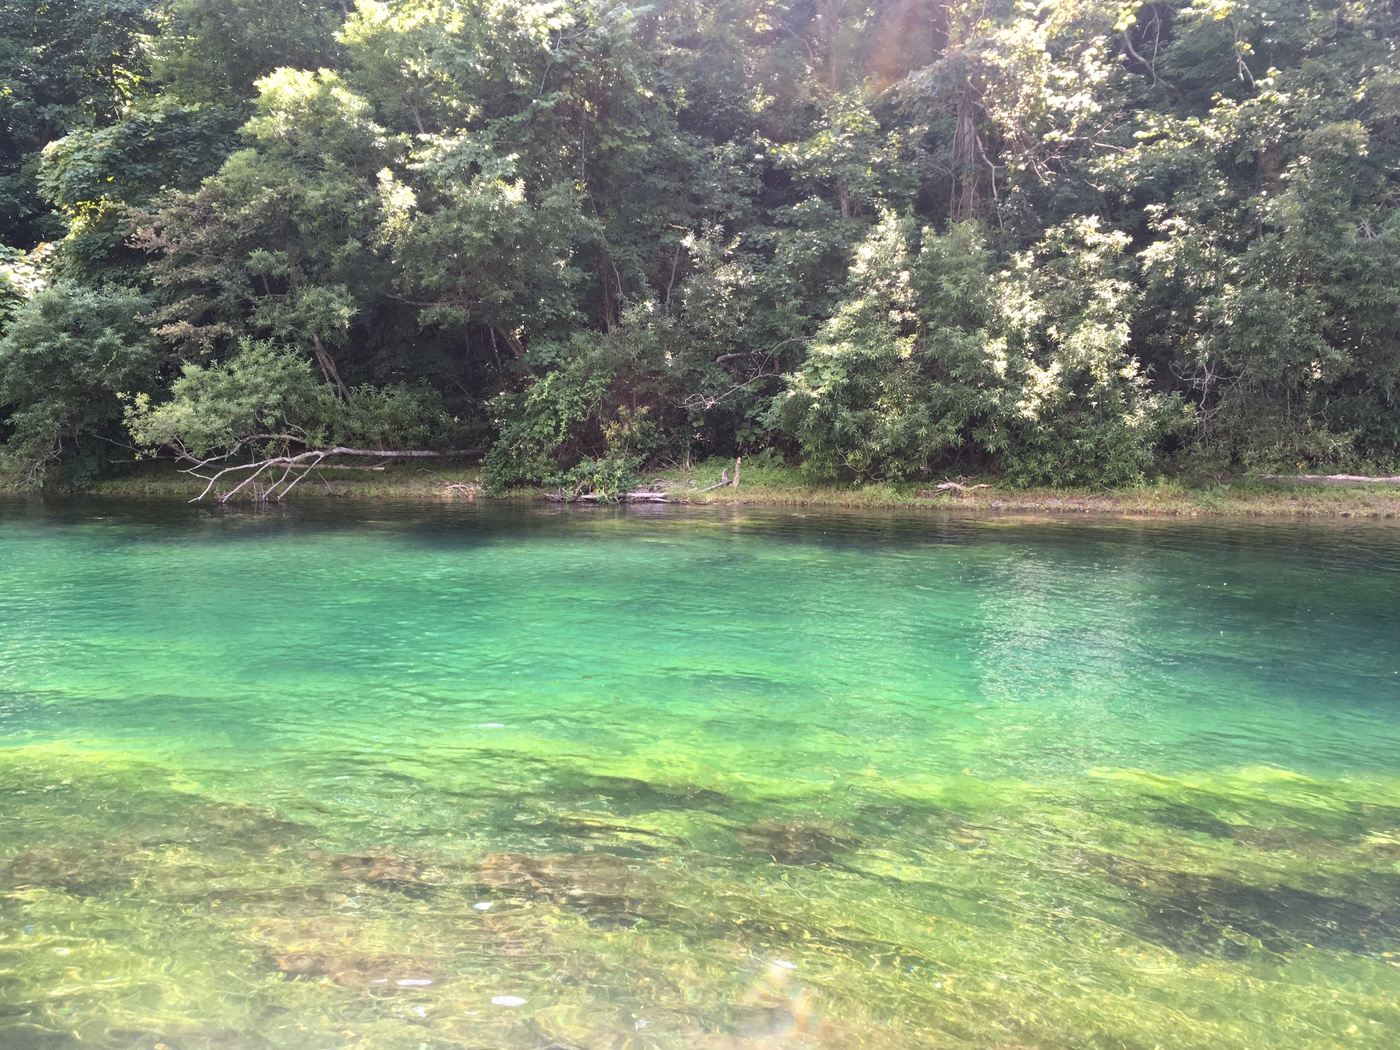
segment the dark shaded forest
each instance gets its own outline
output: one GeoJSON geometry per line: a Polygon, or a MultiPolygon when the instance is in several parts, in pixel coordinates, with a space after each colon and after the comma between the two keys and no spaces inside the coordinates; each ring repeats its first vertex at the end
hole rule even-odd
{"type": "Polygon", "coordinates": [[[30,484],[80,486],[132,459],[286,456],[341,445],[370,449],[479,450],[493,488],[559,483],[611,492],[638,470],[720,455],[782,459],[823,480],[902,479],[979,472],[1030,484],[1116,486],[1159,472],[1389,466],[1400,460],[1400,3],[1315,0],[940,2],[933,0],[461,0],[7,0],[0,20],[0,470],[30,484]]]}

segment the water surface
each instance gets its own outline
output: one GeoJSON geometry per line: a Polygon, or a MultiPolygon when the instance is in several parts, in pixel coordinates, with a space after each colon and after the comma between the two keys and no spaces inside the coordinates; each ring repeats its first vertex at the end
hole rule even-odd
{"type": "Polygon", "coordinates": [[[263,512],[159,504],[4,502],[0,517],[0,1047],[287,1048],[1175,1047],[1395,1047],[1400,1035],[1400,533],[1392,526],[1016,520],[716,509],[582,510],[512,506],[313,503],[263,512]]]}

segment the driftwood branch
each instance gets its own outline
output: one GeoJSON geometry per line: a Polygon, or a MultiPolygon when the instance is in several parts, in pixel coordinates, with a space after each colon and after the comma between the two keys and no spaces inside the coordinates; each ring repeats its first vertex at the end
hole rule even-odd
{"type": "MultiPolygon", "coordinates": [[[[280,494],[276,494],[274,498],[278,500],[286,497],[294,486],[302,480],[317,467],[324,455],[313,460],[301,470],[301,472],[283,487],[280,494]]],[[[289,466],[278,484],[281,485],[291,473],[293,468],[289,466]]],[[[274,491],[278,487],[274,485],[274,491]]]]}
{"type": "Polygon", "coordinates": [[[940,483],[935,487],[937,491],[950,491],[965,492],[978,489],[991,488],[991,485],[985,483],[970,485],[965,485],[961,483],[950,481],[940,483]]]}
{"type": "MultiPolygon", "coordinates": [[[[220,502],[226,502],[235,496],[266,470],[270,467],[276,465],[275,461],[266,460],[257,465],[251,474],[232,489],[220,498],[220,502]]],[[[208,480],[206,487],[199,496],[189,502],[195,502],[204,498],[221,478],[242,468],[235,466],[221,470],[208,480]]]]}
{"type": "MultiPolygon", "coordinates": [[[[322,468],[324,459],[341,456],[373,457],[384,461],[421,458],[455,458],[470,454],[465,451],[359,449],[342,446],[327,449],[312,449],[299,453],[266,457],[260,460],[223,466],[210,474],[199,473],[214,464],[225,461],[229,454],[197,460],[186,452],[179,457],[194,464],[184,472],[207,481],[206,487],[191,502],[199,502],[209,495],[222,480],[235,481],[244,471],[248,472],[233,488],[218,497],[220,503],[228,502],[247,489],[258,502],[276,502],[282,499],[312,471],[322,468]],[[282,467],[282,474],[264,490],[254,483],[267,472],[282,467]]],[[[385,463],[366,466],[327,465],[328,469],[383,470],[385,463]]]]}
{"type": "MultiPolygon", "coordinates": [[[[671,498],[667,493],[648,490],[639,490],[625,493],[616,500],[616,502],[663,503],[677,503],[682,501],[671,498]]],[[[583,502],[588,503],[613,502],[610,498],[594,493],[575,495],[569,495],[559,492],[545,494],[553,502],[583,502]]]]}
{"type": "Polygon", "coordinates": [[[720,481],[712,485],[696,490],[699,493],[707,492],[717,488],[730,486],[735,487],[739,487],[741,467],[741,456],[735,460],[735,472],[732,481],[728,474],[727,468],[722,469],[720,481]]]}

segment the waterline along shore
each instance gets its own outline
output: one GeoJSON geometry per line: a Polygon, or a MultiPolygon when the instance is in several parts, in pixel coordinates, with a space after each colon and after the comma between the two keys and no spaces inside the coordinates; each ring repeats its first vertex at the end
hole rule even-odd
{"type": "MultiPolygon", "coordinates": [[[[712,460],[685,470],[660,471],[643,482],[672,501],[696,505],[800,506],[883,509],[918,508],[975,512],[1059,515],[1072,514],[1181,517],[1326,517],[1400,521],[1400,484],[1347,483],[1327,484],[1243,476],[1160,479],[1108,490],[1017,487],[991,478],[958,479],[962,490],[938,490],[939,480],[836,485],[812,483],[795,467],[744,464],[740,485],[712,488],[732,461],[712,460]]],[[[492,493],[482,486],[480,468],[471,464],[436,464],[432,466],[390,465],[375,471],[319,470],[288,498],[301,501],[341,497],[431,500],[508,498],[518,500],[543,499],[556,489],[541,488],[492,493]]],[[[148,464],[120,477],[100,480],[84,492],[96,496],[194,499],[206,484],[165,464],[148,464]]],[[[20,495],[24,490],[10,488],[7,494],[20,495]]]]}

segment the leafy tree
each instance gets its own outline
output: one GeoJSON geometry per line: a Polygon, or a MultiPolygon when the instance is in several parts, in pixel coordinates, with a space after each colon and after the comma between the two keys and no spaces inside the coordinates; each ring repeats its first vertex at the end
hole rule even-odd
{"type": "Polygon", "coordinates": [[[1160,439],[1187,420],[1178,399],[1152,391],[1139,363],[1130,353],[1136,291],[1124,252],[1130,240],[1122,233],[1104,231],[1096,217],[1082,217],[1050,230],[1036,249],[1017,255],[997,280],[993,334],[989,349],[998,384],[995,412],[978,437],[987,450],[1001,453],[1005,469],[1014,478],[1041,483],[1119,485],[1138,480],[1152,465],[1160,439]]]}
{"type": "Polygon", "coordinates": [[[47,145],[39,158],[38,188],[68,224],[59,262],[70,277],[85,277],[96,283],[111,280],[115,270],[124,269],[129,280],[139,280],[144,257],[128,248],[127,241],[135,231],[129,209],[149,205],[157,195],[172,188],[193,189],[223,161],[234,129],[227,111],[180,104],[168,95],[135,101],[116,123],[96,128],[80,128],[47,145]]]}
{"type": "Polygon", "coordinates": [[[337,0],[165,0],[158,9],[159,31],[153,39],[153,69],[168,91],[185,104],[207,107],[235,107],[256,95],[256,81],[282,67],[303,69],[332,68],[340,64],[342,53],[335,37],[348,7],[337,0]]]}
{"type": "Polygon", "coordinates": [[[264,452],[325,447],[354,443],[370,448],[405,449],[431,443],[445,429],[440,402],[428,391],[402,387],[362,388],[351,402],[339,397],[334,387],[315,376],[304,353],[268,342],[244,341],[239,351],[226,361],[210,365],[187,362],[171,384],[169,398],[158,402],[143,392],[131,398],[124,415],[135,442],[149,449],[168,448],[197,459],[233,454],[250,446],[264,452]]]}
{"type": "Polygon", "coordinates": [[[819,476],[838,477],[844,474],[902,476],[923,471],[939,448],[938,422],[931,413],[929,382],[918,346],[919,326],[911,274],[910,223],[887,213],[858,249],[848,279],[847,294],[813,340],[802,367],[788,378],[788,387],[775,404],[776,419],[800,441],[806,467],[819,476]]]}
{"type": "Polygon", "coordinates": [[[6,246],[0,246],[0,332],[22,306],[40,291],[48,287],[50,279],[46,263],[52,252],[52,247],[47,245],[32,252],[26,252],[6,246]]]}
{"type": "Polygon", "coordinates": [[[78,127],[103,127],[117,121],[125,108],[139,94],[149,71],[141,40],[153,28],[145,0],[9,0],[0,7],[0,124],[6,146],[0,152],[0,242],[24,248],[61,235],[61,225],[51,219],[38,191],[39,154],[47,143],[78,127]]]}
{"type": "Polygon", "coordinates": [[[1392,168],[1396,160],[1394,70],[1388,42],[1395,15],[1357,8],[1335,11],[1300,2],[1244,6],[1195,5],[1180,11],[1159,68],[1183,97],[1166,111],[1142,114],[1132,146],[1095,164],[1110,187],[1139,199],[1150,240],[1141,253],[1145,309],[1156,319],[1143,343],[1144,356],[1200,407],[1197,449],[1212,460],[1255,466],[1393,457],[1396,362],[1394,284],[1382,276],[1394,263],[1392,168]]]}
{"type": "Polygon", "coordinates": [[[138,240],[142,246],[162,253],[154,267],[154,281],[171,292],[171,301],[159,311],[156,333],[188,355],[228,353],[239,337],[260,336],[304,345],[342,397],[350,396],[334,352],[352,344],[355,328],[388,280],[372,249],[379,201],[377,172],[399,146],[373,121],[369,106],[334,73],[282,70],[260,82],[259,108],[244,130],[252,145],[230,156],[218,172],[193,194],[174,192],[138,240]]]}
{"type": "Polygon", "coordinates": [[[137,317],[149,308],[149,299],[129,289],[96,290],[60,284],[39,291],[15,311],[0,342],[0,410],[7,433],[1,454],[5,468],[39,484],[53,466],[63,460],[67,481],[83,484],[100,469],[109,441],[121,446],[122,397],[126,394],[155,389],[162,357],[137,317]]]}
{"type": "Polygon", "coordinates": [[[532,202],[522,180],[513,178],[513,165],[467,137],[433,142],[433,148],[417,154],[418,184],[425,187],[421,195],[389,176],[380,179],[384,218],[379,237],[393,260],[406,301],[419,308],[421,325],[481,325],[515,357],[524,353],[524,343],[532,333],[550,332],[579,319],[571,289],[578,276],[572,264],[573,249],[584,223],[575,194],[568,187],[553,187],[532,202]]]}
{"type": "Polygon", "coordinates": [[[130,399],[124,417],[134,441],[149,452],[168,451],[193,474],[207,481],[206,495],[227,478],[228,488],[219,494],[222,502],[245,492],[259,500],[279,500],[330,456],[371,456],[387,459],[438,455],[434,450],[417,447],[449,436],[454,428],[433,391],[402,386],[358,388],[350,399],[314,376],[309,361],[298,350],[245,340],[232,358],[209,366],[187,362],[171,385],[169,399],[154,402],[145,392],[130,399]]]}
{"type": "Polygon", "coordinates": [[[24,0],[0,11],[0,112],[15,144],[0,175],[4,272],[0,306],[18,326],[36,283],[55,278],[72,296],[144,288],[127,326],[152,325],[160,351],[143,387],[159,407],[178,378],[165,353],[203,370],[230,368],[263,341],[301,356],[339,427],[364,405],[440,397],[444,433],[466,426],[494,445],[487,468],[498,485],[553,483],[614,490],[643,465],[774,447],[824,476],[915,478],[974,467],[1033,482],[1092,484],[1127,482],[1163,463],[1262,466],[1393,463],[1400,454],[1400,291],[1396,290],[1400,148],[1400,16],[1393,5],[1293,0],[1067,0],[1056,4],[705,0],[471,0],[293,0],[160,0],[153,7],[89,0],[59,8],[24,0]],[[25,254],[40,237],[62,238],[58,248],[25,254]]]}

